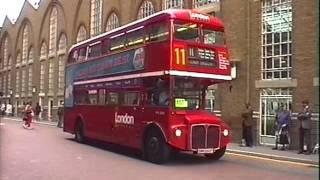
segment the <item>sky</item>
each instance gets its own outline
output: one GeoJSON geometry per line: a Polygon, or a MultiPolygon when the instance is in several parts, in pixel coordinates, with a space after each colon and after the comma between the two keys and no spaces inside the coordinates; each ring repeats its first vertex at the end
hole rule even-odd
{"type": "MultiPolygon", "coordinates": [[[[8,16],[10,20],[16,20],[20,12],[22,7],[25,0],[0,0],[0,28],[3,24],[3,20],[4,21],[6,15],[8,16]]],[[[38,2],[41,0],[27,0],[33,4],[36,2],[38,2]]]]}

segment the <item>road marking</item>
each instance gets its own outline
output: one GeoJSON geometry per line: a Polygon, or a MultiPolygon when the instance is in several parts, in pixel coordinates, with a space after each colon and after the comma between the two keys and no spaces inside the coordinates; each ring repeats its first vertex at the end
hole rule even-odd
{"type": "Polygon", "coordinates": [[[265,160],[269,161],[278,162],[289,164],[302,166],[311,167],[319,168],[319,165],[311,164],[304,163],[294,162],[282,160],[273,159],[261,157],[254,156],[248,155],[239,154],[228,152],[225,153],[227,154],[237,156],[243,157],[247,157],[255,159],[265,160]]]}
{"type": "Polygon", "coordinates": [[[37,163],[41,161],[37,159],[32,159],[34,160],[30,160],[30,163],[37,163]]]}

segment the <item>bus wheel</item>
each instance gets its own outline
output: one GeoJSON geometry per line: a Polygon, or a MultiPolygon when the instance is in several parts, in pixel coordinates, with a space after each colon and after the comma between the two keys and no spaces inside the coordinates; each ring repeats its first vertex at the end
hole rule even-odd
{"type": "Polygon", "coordinates": [[[162,134],[158,131],[151,130],[148,134],[147,134],[144,145],[144,155],[146,159],[147,160],[153,163],[160,164],[162,164],[168,161],[170,156],[170,149],[165,141],[165,140],[162,134]]]}
{"type": "Polygon", "coordinates": [[[75,140],[80,143],[84,143],[85,140],[84,133],[83,123],[82,122],[78,122],[76,125],[75,134],[75,140]]]}
{"type": "Polygon", "coordinates": [[[205,154],[206,157],[211,160],[217,160],[221,158],[225,153],[226,149],[226,147],[222,147],[224,148],[221,148],[218,150],[211,154],[205,154]]]}

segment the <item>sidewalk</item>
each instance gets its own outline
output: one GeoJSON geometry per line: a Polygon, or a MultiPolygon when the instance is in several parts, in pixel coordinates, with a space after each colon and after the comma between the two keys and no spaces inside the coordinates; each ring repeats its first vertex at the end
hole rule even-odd
{"type": "Polygon", "coordinates": [[[268,146],[262,146],[244,147],[240,147],[239,144],[233,143],[232,143],[228,145],[227,152],[237,154],[247,155],[252,156],[271,159],[278,160],[287,161],[306,164],[319,166],[319,154],[312,154],[308,155],[302,154],[297,154],[298,150],[287,150],[283,151],[279,150],[272,150],[272,147],[268,146]]]}
{"type": "MultiPolygon", "coordinates": [[[[241,147],[237,144],[236,143],[232,143],[228,145],[227,152],[237,154],[250,156],[257,157],[266,158],[270,159],[286,161],[298,163],[301,163],[312,166],[319,166],[319,154],[313,154],[309,155],[301,154],[297,154],[297,150],[288,150],[284,151],[276,150],[272,150],[272,147],[266,146],[241,147]]],[[[41,124],[53,126],[56,126],[57,124],[56,122],[38,121],[32,121],[37,124],[41,124]]],[[[22,121],[21,118],[13,117],[2,117],[2,118],[7,120],[22,121]]]]}
{"type": "MultiPolygon", "coordinates": [[[[37,124],[41,124],[53,126],[57,126],[57,122],[42,121],[38,121],[33,119],[32,122],[33,123],[37,124]]],[[[19,121],[23,122],[21,121],[23,120],[19,117],[13,117],[3,116],[5,117],[0,117],[6,120],[19,121]]]]}

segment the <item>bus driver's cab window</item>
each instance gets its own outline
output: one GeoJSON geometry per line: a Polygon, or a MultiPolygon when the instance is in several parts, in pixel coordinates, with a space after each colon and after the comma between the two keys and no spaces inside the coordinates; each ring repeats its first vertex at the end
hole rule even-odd
{"type": "Polygon", "coordinates": [[[154,79],[150,82],[149,83],[149,87],[150,87],[148,92],[147,99],[148,99],[147,104],[151,105],[162,106],[168,106],[170,101],[169,86],[169,80],[162,77],[158,77],[160,78],[154,79]]]}

